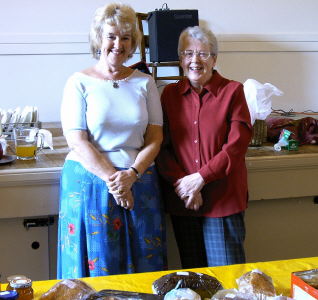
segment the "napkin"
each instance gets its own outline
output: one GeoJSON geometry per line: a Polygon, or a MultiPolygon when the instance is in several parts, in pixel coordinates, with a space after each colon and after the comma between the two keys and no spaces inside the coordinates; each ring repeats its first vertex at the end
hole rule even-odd
{"type": "Polygon", "coordinates": [[[38,134],[38,142],[37,146],[40,147],[42,146],[42,148],[51,148],[49,149],[53,150],[53,141],[52,134],[49,130],[43,129],[39,129],[38,134]]]}
{"type": "MultiPolygon", "coordinates": [[[[2,147],[3,153],[3,155],[6,155],[7,142],[6,142],[5,138],[0,137],[0,143],[2,147]]],[[[1,128],[1,123],[0,126],[1,128]]]]}

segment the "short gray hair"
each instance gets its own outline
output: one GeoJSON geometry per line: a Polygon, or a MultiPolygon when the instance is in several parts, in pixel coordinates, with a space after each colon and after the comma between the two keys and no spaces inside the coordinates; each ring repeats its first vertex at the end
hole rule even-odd
{"type": "Polygon", "coordinates": [[[111,26],[115,26],[119,28],[123,32],[131,31],[132,47],[129,57],[132,57],[136,49],[139,45],[141,34],[137,24],[136,13],[133,8],[128,5],[116,3],[111,3],[107,5],[99,8],[98,8],[95,13],[91,26],[89,38],[90,46],[91,51],[94,58],[99,59],[99,52],[101,47],[103,36],[103,27],[107,24],[111,26]]]}
{"type": "Polygon", "coordinates": [[[210,48],[213,55],[217,56],[218,54],[218,43],[216,37],[212,31],[208,29],[198,26],[194,26],[192,27],[188,27],[182,31],[179,38],[178,49],[179,56],[181,51],[185,50],[184,47],[185,41],[187,38],[191,38],[199,41],[205,44],[208,44],[210,48]]]}

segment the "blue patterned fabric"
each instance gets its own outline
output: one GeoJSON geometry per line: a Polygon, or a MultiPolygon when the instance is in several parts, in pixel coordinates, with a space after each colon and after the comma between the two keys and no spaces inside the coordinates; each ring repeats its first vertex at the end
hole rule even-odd
{"type": "Polygon", "coordinates": [[[151,167],[143,174],[142,178],[135,182],[132,189],[135,202],[134,209],[130,211],[118,206],[103,180],[88,171],[78,162],[67,160],[64,165],[61,178],[61,188],[58,239],[58,264],[57,275],[59,279],[101,276],[116,274],[154,271],[166,269],[166,246],[164,216],[162,210],[156,171],[155,167],[151,167]]]}
{"type": "Polygon", "coordinates": [[[245,263],[245,256],[244,245],[245,235],[244,212],[218,218],[206,217],[178,216],[171,216],[173,226],[180,255],[181,262],[183,268],[190,268],[236,264],[241,263],[245,263]]]}

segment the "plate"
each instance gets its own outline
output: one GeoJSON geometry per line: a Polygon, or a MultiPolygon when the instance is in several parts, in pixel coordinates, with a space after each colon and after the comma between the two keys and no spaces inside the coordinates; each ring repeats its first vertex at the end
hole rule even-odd
{"type": "Polygon", "coordinates": [[[16,156],[14,155],[5,155],[1,158],[3,159],[0,159],[0,164],[6,164],[12,162],[16,160],[16,156]]]}
{"type": "Polygon", "coordinates": [[[35,105],[33,108],[33,111],[32,122],[36,122],[34,123],[38,122],[38,109],[35,105]]]}
{"type": "Polygon", "coordinates": [[[23,123],[30,123],[32,121],[33,111],[32,109],[32,111],[28,111],[26,115],[25,116],[23,123]]]}
{"type": "Polygon", "coordinates": [[[4,116],[2,118],[2,124],[5,124],[10,123],[10,119],[11,119],[12,112],[8,110],[9,111],[4,112],[4,116]]]}
{"type": "Polygon", "coordinates": [[[19,122],[21,123],[25,123],[26,121],[27,114],[28,114],[30,110],[29,106],[25,106],[22,111],[20,115],[20,119],[19,122]]]}

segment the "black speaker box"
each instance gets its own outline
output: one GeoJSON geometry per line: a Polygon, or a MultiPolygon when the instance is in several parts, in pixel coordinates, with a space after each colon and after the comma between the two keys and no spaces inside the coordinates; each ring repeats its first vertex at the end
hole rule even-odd
{"type": "Polygon", "coordinates": [[[178,56],[177,49],[179,36],[183,29],[190,26],[195,26],[199,25],[198,16],[198,10],[156,10],[148,13],[148,19],[149,44],[150,60],[152,62],[163,62],[178,61],[178,56]]]}

